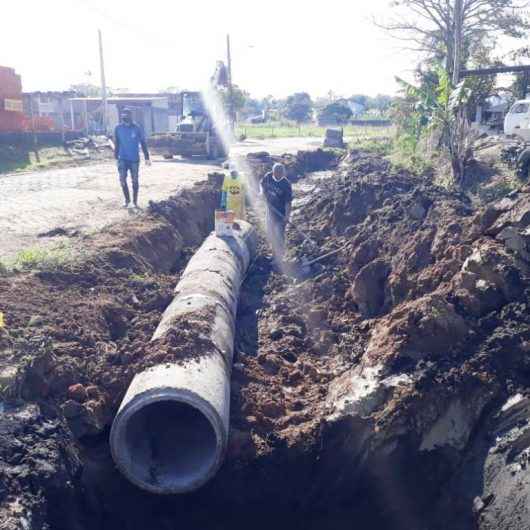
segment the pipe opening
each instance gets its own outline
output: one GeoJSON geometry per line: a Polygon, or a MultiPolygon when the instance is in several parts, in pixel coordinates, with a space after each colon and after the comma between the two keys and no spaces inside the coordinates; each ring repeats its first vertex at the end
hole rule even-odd
{"type": "Polygon", "coordinates": [[[123,455],[130,474],[143,488],[171,493],[188,491],[196,488],[209,478],[216,465],[218,448],[216,433],[211,423],[201,411],[187,403],[169,399],[148,403],[128,417],[125,431],[123,455]]]}

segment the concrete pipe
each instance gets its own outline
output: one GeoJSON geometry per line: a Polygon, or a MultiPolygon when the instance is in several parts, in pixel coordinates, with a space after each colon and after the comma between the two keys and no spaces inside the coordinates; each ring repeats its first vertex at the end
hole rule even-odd
{"type": "Polygon", "coordinates": [[[185,355],[174,363],[155,366],[135,376],[122,402],[111,429],[110,441],[113,458],[120,471],[132,482],[143,489],[160,494],[183,493],[197,489],[215,475],[224,459],[229,429],[230,379],[234,344],[235,320],[240,289],[256,247],[256,233],[249,223],[238,221],[240,228],[234,238],[220,238],[213,234],[209,236],[188,264],[175,290],[175,298],[165,312],[152,340],[162,339],[171,330],[187,322],[191,332],[203,338],[200,344],[209,344],[202,350],[185,355]]]}

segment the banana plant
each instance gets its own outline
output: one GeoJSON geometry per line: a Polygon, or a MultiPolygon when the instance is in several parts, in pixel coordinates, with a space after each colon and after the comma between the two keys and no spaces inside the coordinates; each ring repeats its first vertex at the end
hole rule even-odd
{"type": "Polygon", "coordinates": [[[472,153],[472,146],[476,136],[471,131],[466,113],[466,107],[472,96],[472,90],[467,80],[463,80],[454,88],[448,74],[442,66],[436,66],[433,72],[436,76],[437,84],[424,83],[421,87],[417,87],[399,78],[397,80],[401,87],[404,99],[408,104],[400,123],[401,127],[401,134],[414,138],[418,142],[423,132],[432,134],[436,133],[440,139],[438,147],[447,151],[449,155],[455,184],[459,185],[463,184],[465,166],[472,153]]]}

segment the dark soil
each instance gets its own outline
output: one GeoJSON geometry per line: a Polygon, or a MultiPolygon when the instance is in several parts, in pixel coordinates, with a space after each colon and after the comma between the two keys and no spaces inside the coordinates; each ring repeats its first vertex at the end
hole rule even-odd
{"type": "MultiPolygon", "coordinates": [[[[530,190],[523,189],[483,209],[476,209],[464,195],[444,190],[404,171],[394,171],[382,157],[352,151],[329,178],[307,176],[295,186],[297,199],[303,199],[293,219],[317,242],[318,250],[303,243],[297,232],[289,230],[289,275],[276,271],[264,239],[242,289],[237,322],[236,353],[232,377],[231,432],[226,462],[216,477],[200,491],[185,496],[163,497],[146,494],[127,482],[112,465],[107,440],[110,423],[133,375],[154,362],[172,361],[189,338],[184,328],[170,336],[160,359],[148,344],[189,254],[209,231],[218,188],[206,185],[151,208],[154,214],[89,242],[98,254],[72,270],[18,274],[0,279],[0,310],[6,314],[7,326],[0,337],[4,351],[0,367],[19,366],[21,370],[4,393],[12,398],[0,425],[4,443],[0,458],[0,516],[11,523],[24,515],[33,518],[30,528],[70,529],[283,528],[463,529],[526,528],[530,489],[521,485],[515,511],[510,503],[512,467],[522,484],[530,414],[519,413],[508,421],[499,410],[509,397],[529,395],[530,294],[527,228],[530,223],[530,190]],[[313,257],[338,250],[313,268],[310,275],[299,275],[296,263],[303,255],[313,257]],[[496,443],[504,448],[493,463],[487,457],[496,443]],[[507,524],[514,512],[521,522],[507,524]]],[[[273,162],[266,160],[256,171],[256,180],[273,162]]]]}

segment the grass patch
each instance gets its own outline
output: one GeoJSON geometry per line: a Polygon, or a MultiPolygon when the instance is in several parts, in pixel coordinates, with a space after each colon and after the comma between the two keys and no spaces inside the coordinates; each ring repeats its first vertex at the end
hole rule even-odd
{"type": "MultiPolygon", "coordinates": [[[[299,126],[295,124],[286,122],[271,122],[273,123],[240,125],[236,129],[236,137],[244,136],[250,139],[284,138],[295,137],[307,137],[324,138],[327,127],[322,127],[312,124],[303,124],[299,126]]],[[[385,127],[350,125],[343,126],[345,136],[354,138],[367,137],[391,136],[393,128],[386,126],[385,127]]]]}
{"type": "Polygon", "coordinates": [[[3,265],[5,271],[13,270],[24,271],[34,270],[53,271],[63,268],[73,260],[73,248],[66,242],[51,248],[31,247],[19,251],[12,260],[6,262],[3,265]]]}
{"type": "Polygon", "coordinates": [[[437,162],[434,157],[427,154],[428,152],[424,139],[419,140],[407,135],[396,137],[393,142],[391,152],[388,157],[393,167],[397,169],[404,169],[415,175],[424,175],[433,171],[433,167],[437,162]]]}
{"type": "Polygon", "coordinates": [[[0,173],[7,173],[27,170],[32,165],[31,156],[31,151],[28,149],[23,147],[9,146],[0,146],[0,173]]]}
{"type": "Polygon", "coordinates": [[[359,138],[349,142],[349,148],[356,149],[379,155],[384,157],[389,156],[393,152],[394,144],[393,138],[389,136],[387,137],[359,138]]]}
{"type": "Polygon", "coordinates": [[[134,282],[132,283],[145,284],[152,283],[152,279],[149,274],[145,273],[133,273],[129,275],[129,281],[134,282]]]}
{"type": "Polygon", "coordinates": [[[395,137],[394,131],[388,127],[385,135],[380,134],[376,136],[360,136],[351,140],[349,143],[350,148],[364,151],[387,158],[390,162],[393,168],[397,170],[404,169],[415,175],[424,175],[433,171],[432,161],[428,160],[418,148],[414,148],[395,137]]]}
{"type": "Polygon", "coordinates": [[[14,173],[27,171],[40,170],[56,167],[60,167],[77,162],[81,162],[87,159],[86,155],[82,153],[71,152],[62,146],[42,146],[34,149],[34,148],[19,146],[2,145],[0,148],[0,174],[7,173],[14,173]]]}

